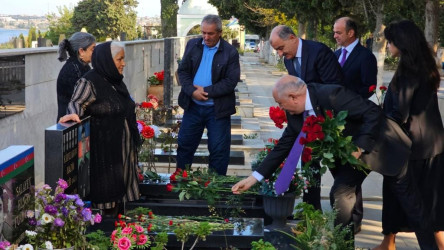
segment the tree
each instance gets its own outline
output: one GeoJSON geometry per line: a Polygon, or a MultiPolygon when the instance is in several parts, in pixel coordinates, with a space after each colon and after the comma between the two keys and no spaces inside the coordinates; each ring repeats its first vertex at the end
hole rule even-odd
{"type": "Polygon", "coordinates": [[[36,28],[32,26],[29,30],[28,33],[27,42],[27,46],[25,47],[31,48],[32,46],[32,41],[36,41],[37,39],[36,32],[36,28]]]}
{"type": "Polygon", "coordinates": [[[53,44],[58,44],[60,35],[64,33],[66,37],[72,35],[67,32],[72,29],[71,28],[72,26],[71,22],[71,18],[73,17],[74,10],[73,8],[69,8],[66,6],[60,7],[62,6],[58,6],[57,9],[58,9],[59,17],[58,15],[54,13],[50,13],[46,15],[47,21],[48,19],[49,25],[48,30],[45,37],[51,40],[53,44]]]}
{"type": "Polygon", "coordinates": [[[439,10],[439,1],[437,0],[428,0],[426,1],[425,12],[425,26],[424,31],[425,37],[430,46],[434,51],[435,52],[437,52],[438,42],[438,32],[439,10]]]}
{"type": "Polygon", "coordinates": [[[121,32],[126,32],[128,40],[134,39],[137,35],[136,30],[136,14],[135,9],[139,3],[135,0],[81,0],[74,9],[74,13],[72,19],[72,27],[70,32],[73,33],[79,31],[83,28],[86,28],[88,32],[94,35],[98,41],[102,41],[109,37],[114,39],[120,36],[121,32]]]}
{"type": "Polygon", "coordinates": [[[177,36],[177,15],[179,7],[178,5],[178,1],[176,0],[161,0],[161,16],[162,36],[165,37],[172,37],[177,36]]]}

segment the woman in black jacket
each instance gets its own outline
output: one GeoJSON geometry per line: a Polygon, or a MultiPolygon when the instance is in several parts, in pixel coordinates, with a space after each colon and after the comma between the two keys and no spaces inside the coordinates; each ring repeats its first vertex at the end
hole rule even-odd
{"type": "Polygon", "coordinates": [[[68,61],[66,62],[59,73],[57,80],[57,92],[58,110],[57,121],[66,114],[66,109],[73,93],[75,84],[80,78],[82,76],[91,69],[89,65],[94,48],[96,44],[95,37],[89,33],[83,32],[76,32],[68,39],[64,39],[59,45],[59,56],[58,60],[62,62],[66,60],[68,61]],[[69,59],[67,60],[67,52],[69,55],[69,59]]]}
{"type": "Polygon", "coordinates": [[[440,83],[440,77],[435,60],[422,31],[412,22],[408,20],[392,23],[385,29],[384,34],[388,42],[388,48],[392,56],[399,57],[399,64],[388,89],[383,108],[386,115],[393,118],[407,130],[412,141],[411,153],[407,168],[400,175],[392,177],[384,176],[382,222],[384,239],[380,246],[374,249],[395,249],[395,236],[397,232],[409,230],[415,231],[421,249],[444,249],[444,130],[441,116],[438,106],[437,90],[440,83]]]}

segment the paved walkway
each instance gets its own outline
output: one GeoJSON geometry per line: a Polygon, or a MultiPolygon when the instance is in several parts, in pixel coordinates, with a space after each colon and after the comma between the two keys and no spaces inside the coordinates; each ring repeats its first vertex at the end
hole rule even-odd
{"type": "MultiPolygon", "coordinates": [[[[242,73],[245,77],[245,81],[248,87],[249,92],[255,107],[254,116],[258,118],[261,128],[260,137],[264,140],[271,138],[279,138],[283,131],[275,127],[268,115],[268,110],[270,106],[277,106],[271,94],[272,86],[282,74],[275,67],[261,62],[257,54],[248,53],[241,57],[241,61],[242,73]]],[[[364,215],[362,230],[356,237],[356,242],[354,246],[365,249],[375,247],[381,242],[382,238],[381,230],[382,230],[381,220],[382,200],[382,176],[376,173],[371,173],[363,183],[364,215]]],[[[397,238],[397,250],[419,249],[414,233],[400,233],[397,238]]],[[[333,180],[329,172],[322,177],[322,205],[324,210],[331,209],[329,203],[329,193],[333,180]]],[[[387,72],[384,76],[384,82],[389,82],[392,76],[393,72],[387,72]]]]}

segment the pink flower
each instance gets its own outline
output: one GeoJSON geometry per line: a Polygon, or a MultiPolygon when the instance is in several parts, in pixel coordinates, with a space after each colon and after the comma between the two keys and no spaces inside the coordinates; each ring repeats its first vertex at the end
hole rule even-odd
{"type": "Polygon", "coordinates": [[[62,179],[59,179],[57,183],[60,188],[65,189],[69,186],[68,185],[66,181],[62,179]]]}
{"type": "Polygon", "coordinates": [[[144,231],[143,227],[142,227],[139,225],[135,225],[135,228],[138,233],[143,233],[144,231]]]}
{"type": "Polygon", "coordinates": [[[98,213],[97,213],[94,218],[94,222],[96,223],[100,223],[102,219],[101,215],[98,213]]]}
{"type": "Polygon", "coordinates": [[[147,236],[143,234],[141,234],[141,236],[140,234],[137,242],[137,245],[144,245],[148,240],[147,236]]]}
{"type": "Polygon", "coordinates": [[[132,232],[132,228],[130,227],[126,227],[122,230],[122,234],[127,235],[127,234],[131,234],[132,232]]]}
{"type": "Polygon", "coordinates": [[[118,240],[118,246],[119,250],[125,250],[130,249],[131,245],[131,241],[130,239],[126,237],[123,237],[118,240]]]}

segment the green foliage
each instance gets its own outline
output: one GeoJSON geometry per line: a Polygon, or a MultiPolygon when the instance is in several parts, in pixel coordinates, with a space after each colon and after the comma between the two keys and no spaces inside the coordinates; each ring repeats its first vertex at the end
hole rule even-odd
{"type": "Polygon", "coordinates": [[[112,246],[110,241],[109,237],[105,235],[105,233],[101,230],[97,230],[97,231],[89,233],[85,235],[90,246],[88,249],[98,249],[96,250],[104,249],[108,249],[112,246]]]}
{"type": "Polygon", "coordinates": [[[58,44],[60,35],[64,33],[66,37],[68,37],[72,34],[67,33],[71,30],[72,25],[71,20],[73,16],[74,10],[73,8],[69,8],[66,6],[60,7],[62,6],[57,7],[58,11],[58,15],[54,13],[50,13],[46,15],[46,17],[49,23],[48,31],[45,37],[51,40],[53,44],[58,44]]]}
{"type": "Polygon", "coordinates": [[[279,71],[284,72],[286,72],[287,71],[285,66],[283,57],[279,57],[278,61],[276,65],[276,67],[279,71]]]}
{"type": "Polygon", "coordinates": [[[81,0],[74,9],[74,13],[72,19],[72,27],[69,33],[73,33],[79,31],[83,28],[86,28],[88,32],[94,35],[98,41],[104,41],[108,36],[114,39],[121,35],[121,32],[126,32],[126,36],[127,40],[131,40],[137,38],[136,27],[136,13],[135,9],[139,3],[135,0],[81,0]]]}
{"type": "Polygon", "coordinates": [[[319,210],[315,210],[313,206],[302,202],[295,207],[297,211],[295,215],[302,219],[293,230],[292,228],[293,234],[290,234],[280,231],[294,240],[296,244],[292,245],[295,249],[306,250],[316,249],[331,250],[354,249],[353,244],[354,244],[353,240],[347,240],[347,234],[351,233],[349,228],[344,228],[339,225],[335,226],[334,223],[336,215],[336,211],[323,213],[319,210]]]}
{"type": "Polygon", "coordinates": [[[150,250],[162,250],[166,249],[165,247],[168,241],[168,236],[167,232],[160,232],[155,236],[153,244],[155,244],[155,246],[151,246],[150,250]]]}
{"type": "Polygon", "coordinates": [[[254,134],[243,134],[243,139],[256,139],[258,138],[258,134],[256,133],[252,133],[254,134]]]}
{"type": "Polygon", "coordinates": [[[269,242],[263,241],[263,239],[258,240],[260,241],[255,241],[251,242],[252,250],[275,250],[276,248],[269,242]]]}
{"type": "Polygon", "coordinates": [[[161,0],[161,14],[162,36],[165,37],[172,37],[177,36],[177,15],[179,7],[178,4],[177,0],[161,0]]]}
{"type": "Polygon", "coordinates": [[[31,48],[32,44],[32,41],[36,41],[37,40],[36,29],[35,27],[31,27],[28,32],[27,42],[27,46],[25,47],[31,48]]]}

